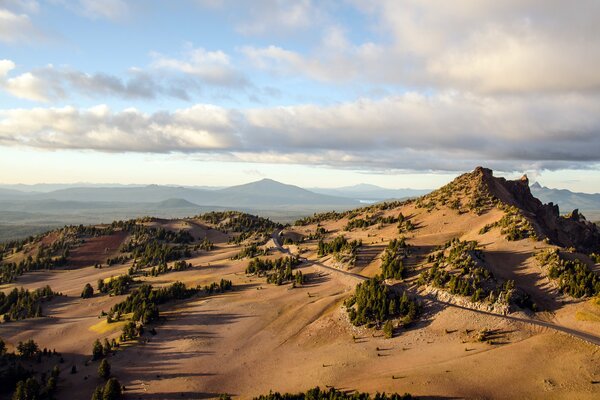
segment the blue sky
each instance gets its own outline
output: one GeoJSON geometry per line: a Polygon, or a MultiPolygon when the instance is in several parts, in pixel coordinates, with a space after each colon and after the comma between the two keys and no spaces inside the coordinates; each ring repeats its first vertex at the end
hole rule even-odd
{"type": "Polygon", "coordinates": [[[563,1],[452,2],[447,4],[429,0],[377,1],[189,0],[172,1],[0,0],[0,182],[5,183],[65,182],[164,183],[195,185],[232,185],[266,177],[304,186],[340,186],[366,182],[388,187],[434,188],[459,173],[483,164],[497,170],[499,175],[514,177],[525,172],[546,186],[600,193],[600,72],[600,33],[595,18],[600,10],[598,1],[581,1],[576,9],[563,1]]]}

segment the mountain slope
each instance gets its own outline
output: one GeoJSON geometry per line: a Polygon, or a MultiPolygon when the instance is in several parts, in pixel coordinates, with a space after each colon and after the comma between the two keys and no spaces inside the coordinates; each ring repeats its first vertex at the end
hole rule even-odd
{"type": "Polygon", "coordinates": [[[235,186],[217,191],[221,196],[221,204],[239,204],[243,206],[251,206],[252,204],[275,205],[357,205],[357,202],[350,199],[320,194],[315,193],[297,186],[285,184],[269,179],[264,179],[259,181],[237,186],[235,186]]]}
{"type": "MultiPolygon", "coordinates": [[[[598,251],[600,247],[600,233],[596,225],[588,221],[576,209],[569,216],[561,216],[557,205],[552,203],[544,204],[532,194],[526,174],[520,180],[507,180],[501,177],[494,177],[492,170],[486,168],[478,167],[473,172],[461,175],[449,184],[424,197],[428,201],[436,201],[445,204],[452,204],[457,208],[466,207],[480,213],[498,206],[508,213],[507,224],[514,224],[522,216],[533,225],[538,238],[543,239],[547,238],[551,243],[564,247],[573,247],[584,252],[598,251]],[[514,206],[515,210],[509,208],[514,206]]],[[[518,234],[519,227],[515,225],[513,231],[518,234]]],[[[524,221],[518,223],[524,225],[524,221]]]]}

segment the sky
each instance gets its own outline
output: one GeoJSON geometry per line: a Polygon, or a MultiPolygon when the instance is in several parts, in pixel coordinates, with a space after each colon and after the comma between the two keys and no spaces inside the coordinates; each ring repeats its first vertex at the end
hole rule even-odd
{"type": "Polygon", "coordinates": [[[389,188],[434,188],[481,164],[495,170],[497,175],[513,178],[525,174],[542,185],[585,192],[600,192],[600,35],[599,1],[525,0],[485,1],[388,0],[372,1],[344,0],[252,0],[186,0],[168,1],[140,0],[0,0],[0,183],[142,183],[226,186],[267,178],[307,187],[338,187],[366,182],[389,188]]]}

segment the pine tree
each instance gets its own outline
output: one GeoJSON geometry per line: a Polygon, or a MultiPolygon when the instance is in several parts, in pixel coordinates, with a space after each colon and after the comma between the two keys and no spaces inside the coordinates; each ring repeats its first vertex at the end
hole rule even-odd
{"type": "Polygon", "coordinates": [[[107,360],[103,359],[100,364],[98,368],[98,374],[101,378],[106,380],[110,377],[111,367],[107,360]]]}
{"type": "Polygon", "coordinates": [[[104,354],[102,345],[98,339],[97,338],[93,345],[92,356],[93,356],[93,360],[97,360],[102,358],[104,354]]]}

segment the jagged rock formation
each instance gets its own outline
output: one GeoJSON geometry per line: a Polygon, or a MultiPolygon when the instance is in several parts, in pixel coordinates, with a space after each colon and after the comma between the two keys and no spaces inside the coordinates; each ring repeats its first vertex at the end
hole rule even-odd
{"type": "Polygon", "coordinates": [[[575,209],[569,216],[561,216],[558,205],[552,203],[544,204],[532,195],[529,186],[529,181],[526,175],[518,180],[509,180],[499,177],[494,177],[492,170],[478,166],[470,175],[472,179],[480,180],[490,194],[504,204],[517,207],[522,213],[534,226],[539,235],[547,238],[554,244],[564,247],[574,247],[579,251],[587,253],[600,250],[600,232],[595,224],[588,221],[575,209]]]}

